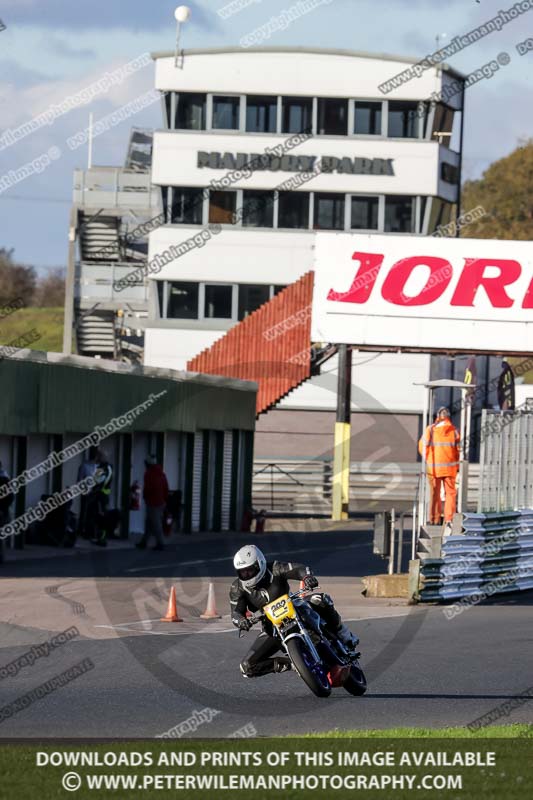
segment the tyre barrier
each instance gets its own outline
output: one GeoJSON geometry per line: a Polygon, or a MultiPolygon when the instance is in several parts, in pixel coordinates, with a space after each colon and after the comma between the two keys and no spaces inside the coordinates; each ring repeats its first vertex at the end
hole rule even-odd
{"type": "Polygon", "coordinates": [[[420,566],[419,601],[430,602],[463,599],[473,605],[493,595],[533,589],[533,509],[522,509],[515,511],[488,513],[465,513],[463,523],[464,533],[447,537],[442,544],[441,557],[424,559],[420,566]]]}

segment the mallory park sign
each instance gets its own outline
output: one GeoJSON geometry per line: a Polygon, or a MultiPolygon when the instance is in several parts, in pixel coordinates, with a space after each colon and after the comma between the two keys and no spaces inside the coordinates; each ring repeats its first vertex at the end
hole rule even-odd
{"type": "Polygon", "coordinates": [[[203,168],[229,170],[240,170],[280,172],[312,172],[317,168],[320,161],[320,171],[324,173],[332,173],[356,175],[365,175],[394,176],[393,159],[369,158],[356,157],[352,158],[345,157],[289,155],[229,153],[199,151],[197,155],[197,168],[203,168]]]}

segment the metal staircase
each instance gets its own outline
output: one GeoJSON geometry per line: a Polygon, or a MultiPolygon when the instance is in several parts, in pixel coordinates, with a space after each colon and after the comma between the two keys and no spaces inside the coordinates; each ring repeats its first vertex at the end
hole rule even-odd
{"type": "Polygon", "coordinates": [[[119,234],[120,218],[116,216],[88,215],[82,213],[80,223],[80,241],[81,261],[120,261],[120,239],[119,234]]]}
{"type": "Polygon", "coordinates": [[[81,355],[92,356],[114,357],[115,353],[115,336],[114,313],[110,312],[101,311],[99,312],[93,312],[79,318],[77,329],[77,343],[78,351],[81,355]]]}

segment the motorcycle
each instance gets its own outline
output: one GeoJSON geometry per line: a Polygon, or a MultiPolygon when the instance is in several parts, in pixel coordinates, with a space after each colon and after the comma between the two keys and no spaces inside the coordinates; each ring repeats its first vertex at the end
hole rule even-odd
{"type": "Polygon", "coordinates": [[[264,606],[261,610],[250,616],[248,622],[254,625],[266,618],[272,623],[273,635],[280,638],[283,650],[287,653],[295,670],[311,691],[318,697],[329,697],[332,688],[341,687],[354,696],[361,696],[366,692],[367,686],[366,678],[359,664],[360,653],[350,653],[338,638],[327,629],[325,621],[309,602],[305,601],[304,596],[319,591],[317,588],[312,591],[302,589],[292,593],[282,595],[264,606]]]}

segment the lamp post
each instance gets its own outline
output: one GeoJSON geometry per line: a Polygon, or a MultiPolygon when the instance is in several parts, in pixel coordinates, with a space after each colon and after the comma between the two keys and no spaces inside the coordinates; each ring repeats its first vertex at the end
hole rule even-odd
{"type": "Polygon", "coordinates": [[[174,16],[176,20],[176,35],[175,58],[175,67],[178,68],[178,62],[179,46],[181,30],[181,25],[187,22],[191,15],[191,9],[187,6],[183,5],[177,7],[174,12],[174,16]]]}

